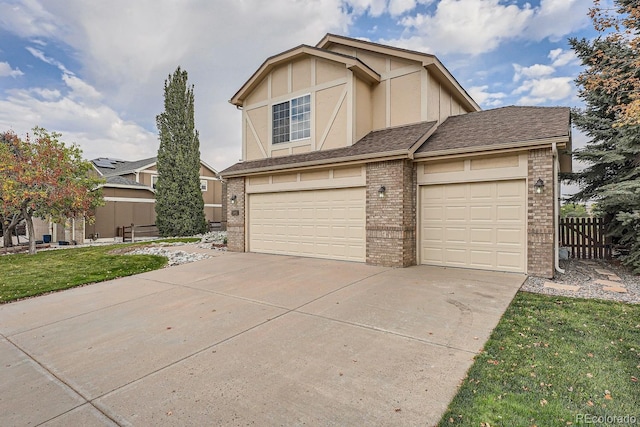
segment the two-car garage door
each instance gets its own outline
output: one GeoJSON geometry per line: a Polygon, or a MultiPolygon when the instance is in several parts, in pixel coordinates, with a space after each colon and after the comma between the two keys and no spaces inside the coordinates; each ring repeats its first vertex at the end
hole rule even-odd
{"type": "Polygon", "coordinates": [[[366,239],[365,227],[366,219],[365,207],[366,196],[365,187],[250,194],[248,214],[249,236],[249,250],[253,252],[293,255],[364,262],[366,255],[365,249],[366,239]]]}
{"type": "MultiPolygon", "coordinates": [[[[524,179],[466,183],[426,185],[419,187],[419,263],[424,264],[503,271],[526,272],[526,187],[524,179]]],[[[250,194],[248,214],[249,250],[253,252],[293,255],[364,262],[366,258],[366,192],[364,187],[350,188],[250,194]]]]}
{"type": "Polygon", "coordinates": [[[526,189],[525,180],[516,180],[430,185],[420,187],[420,263],[425,264],[503,271],[526,272],[526,189]]]}

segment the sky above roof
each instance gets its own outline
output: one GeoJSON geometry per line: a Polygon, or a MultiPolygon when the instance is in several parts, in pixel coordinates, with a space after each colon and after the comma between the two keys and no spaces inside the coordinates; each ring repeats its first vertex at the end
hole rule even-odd
{"type": "MultiPolygon", "coordinates": [[[[163,109],[163,84],[178,65],[189,72],[189,82],[195,86],[196,127],[200,133],[202,159],[220,171],[241,158],[241,112],[227,102],[267,57],[301,44],[314,45],[328,32],[435,54],[484,110],[507,105],[580,106],[573,81],[582,68],[566,41],[570,37],[595,37],[587,13],[593,0],[270,0],[229,1],[225,0],[111,0],[107,2],[90,2],[83,0],[0,0],[0,131],[11,129],[22,136],[36,125],[63,134],[62,141],[78,143],[87,158],[108,157],[131,160],[155,156],[159,145],[155,118],[163,109]]],[[[574,145],[583,145],[584,136],[574,133],[574,145]]]]}

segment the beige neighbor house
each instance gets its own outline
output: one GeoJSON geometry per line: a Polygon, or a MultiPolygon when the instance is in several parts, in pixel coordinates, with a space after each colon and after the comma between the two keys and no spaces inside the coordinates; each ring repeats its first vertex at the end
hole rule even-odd
{"type": "MultiPolygon", "coordinates": [[[[81,242],[85,240],[112,240],[120,236],[119,227],[133,225],[155,225],[155,183],[157,179],[156,157],[135,161],[126,161],[103,158],[95,159],[91,161],[97,174],[107,182],[102,187],[105,205],[96,209],[94,223],[88,223],[81,219],[69,220],[66,225],[49,223],[45,221],[36,221],[36,234],[40,240],[40,235],[50,234],[54,242],[62,240],[81,242]]],[[[206,221],[221,222],[222,218],[222,182],[217,171],[201,160],[200,181],[204,205],[206,221]]]]}
{"type": "Polygon", "coordinates": [[[513,272],[552,277],[557,256],[558,172],[571,169],[570,109],[514,106],[483,111],[435,56],[329,34],[314,47],[303,45],[268,58],[229,101],[242,110],[242,161],[220,172],[227,183],[227,227],[229,250],[294,255],[364,262],[369,264],[400,267],[421,264],[513,272]]]}

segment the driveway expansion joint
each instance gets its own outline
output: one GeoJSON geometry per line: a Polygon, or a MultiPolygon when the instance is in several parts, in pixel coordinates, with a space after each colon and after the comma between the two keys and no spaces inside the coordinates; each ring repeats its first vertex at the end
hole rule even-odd
{"type": "Polygon", "coordinates": [[[11,338],[5,337],[6,341],[35,364],[58,381],[74,394],[78,396],[83,402],[73,407],[68,410],[38,424],[41,425],[64,415],[86,404],[88,404],[117,425],[121,425],[99,408],[94,405],[91,401],[78,390],[77,390],[70,384],[62,378],[53,372],[29,353],[10,339],[11,338]]]}
{"type": "Polygon", "coordinates": [[[41,324],[37,326],[27,329],[23,330],[18,330],[10,336],[14,336],[29,332],[45,327],[69,320],[84,316],[92,313],[96,313],[104,310],[144,298],[156,295],[172,290],[172,288],[165,289],[142,295],[119,302],[101,307],[81,313],[60,319],[47,323],[41,324]]]}

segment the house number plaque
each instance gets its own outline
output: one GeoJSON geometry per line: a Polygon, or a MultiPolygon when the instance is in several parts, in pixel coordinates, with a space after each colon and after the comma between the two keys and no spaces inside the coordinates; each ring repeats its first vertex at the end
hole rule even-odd
{"type": "Polygon", "coordinates": [[[239,216],[239,210],[232,210],[231,213],[232,216],[239,216]]]}

